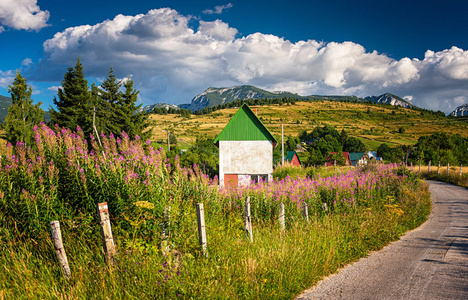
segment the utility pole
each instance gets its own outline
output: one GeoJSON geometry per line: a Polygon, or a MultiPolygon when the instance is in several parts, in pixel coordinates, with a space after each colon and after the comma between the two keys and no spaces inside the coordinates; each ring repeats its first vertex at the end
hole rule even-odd
{"type": "Polygon", "coordinates": [[[282,141],[282,165],[284,165],[284,139],[283,128],[283,124],[281,124],[281,133],[282,139],[281,137],[282,141]]]}
{"type": "Polygon", "coordinates": [[[170,152],[170,132],[171,131],[167,130],[167,140],[168,148],[168,152],[170,152]]]}

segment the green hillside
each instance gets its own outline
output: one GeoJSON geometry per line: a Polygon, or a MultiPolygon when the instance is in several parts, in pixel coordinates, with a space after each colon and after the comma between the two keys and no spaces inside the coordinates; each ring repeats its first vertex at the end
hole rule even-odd
{"type": "Polygon", "coordinates": [[[0,123],[4,121],[8,113],[8,108],[11,104],[12,103],[11,98],[5,96],[1,96],[0,94],[0,123]]]}

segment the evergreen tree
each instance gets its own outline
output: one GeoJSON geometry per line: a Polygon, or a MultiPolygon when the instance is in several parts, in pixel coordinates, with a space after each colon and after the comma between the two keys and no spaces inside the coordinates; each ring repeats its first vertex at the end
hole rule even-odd
{"type": "Polygon", "coordinates": [[[58,90],[58,99],[56,96],[53,101],[58,110],[50,109],[51,122],[60,126],[74,130],[79,126],[83,129],[83,130],[87,137],[92,131],[92,105],[91,107],[92,96],[88,88],[88,83],[84,75],[83,66],[79,58],[78,58],[74,67],[72,65],[67,71],[62,82],[62,86],[58,90]]]}
{"type": "Polygon", "coordinates": [[[124,131],[125,123],[121,123],[124,119],[123,102],[124,102],[122,93],[120,90],[122,84],[115,76],[113,68],[111,67],[107,78],[102,83],[99,90],[97,103],[100,108],[98,116],[103,126],[102,130],[107,133],[113,133],[119,135],[124,131]]]}
{"type": "Polygon", "coordinates": [[[143,132],[149,125],[148,120],[149,116],[145,111],[137,112],[137,111],[143,105],[136,105],[138,98],[139,91],[138,91],[133,88],[134,82],[129,79],[124,83],[125,90],[122,95],[121,112],[122,110],[121,118],[122,130],[126,132],[132,139],[137,135],[141,137],[144,140],[149,139],[151,135],[151,131],[143,132]]]}
{"type": "Polygon", "coordinates": [[[16,76],[13,82],[13,85],[9,85],[8,91],[11,95],[12,103],[8,109],[8,113],[5,120],[7,140],[13,144],[21,141],[24,142],[29,146],[34,145],[34,134],[33,129],[34,125],[44,121],[43,117],[44,113],[42,109],[40,108],[41,102],[34,104],[31,98],[32,92],[32,88],[27,86],[27,80],[17,71],[16,76]]]}

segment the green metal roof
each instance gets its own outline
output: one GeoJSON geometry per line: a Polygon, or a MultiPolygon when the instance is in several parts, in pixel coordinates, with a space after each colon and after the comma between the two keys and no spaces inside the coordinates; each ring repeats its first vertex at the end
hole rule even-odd
{"type": "Polygon", "coordinates": [[[350,159],[352,161],[357,161],[361,159],[363,157],[364,153],[365,152],[360,152],[358,153],[349,153],[350,159]]]}
{"type": "MultiPolygon", "coordinates": [[[[296,151],[289,151],[286,157],[285,156],[285,161],[291,162],[294,157],[294,156],[296,153],[296,151]]],[[[302,164],[299,158],[299,156],[297,156],[299,163],[302,164]]]]}
{"type": "Polygon", "coordinates": [[[265,140],[272,141],[274,148],[278,142],[270,132],[263,124],[260,120],[247,104],[243,104],[241,108],[237,112],[222,131],[216,138],[213,143],[217,145],[219,141],[252,141],[265,140]]]}

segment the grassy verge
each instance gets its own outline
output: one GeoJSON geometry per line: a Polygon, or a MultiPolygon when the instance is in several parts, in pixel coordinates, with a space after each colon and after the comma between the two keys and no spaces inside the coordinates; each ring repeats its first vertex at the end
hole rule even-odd
{"type": "Polygon", "coordinates": [[[287,176],[272,182],[233,189],[217,190],[196,167],[188,170],[169,165],[163,153],[137,141],[103,137],[104,152],[93,143],[94,151],[85,149],[83,138],[66,130],[54,133],[44,126],[37,141],[40,155],[19,145],[8,149],[0,164],[0,299],[279,299],[290,299],[337,269],[378,249],[424,222],[431,208],[427,185],[415,176],[393,166],[373,166],[334,173],[333,167],[326,170],[332,174],[313,174],[313,178],[287,176]],[[103,254],[99,226],[94,213],[97,202],[108,202],[118,254],[114,266],[106,265],[103,254]],[[60,220],[64,243],[72,274],[71,281],[64,280],[49,236],[48,223],[55,219],[60,220]],[[204,202],[209,257],[205,259],[199,246],[195,208],[197,202],[204,202]],[[162,213],[167,205],[172,207],[168,242],[172,250],[167,256],[160,251],[162,213]],[[254,242],[250,243],[245,237],[243,221],[244,200],[247,195],[251,198],[254,242]],[[280,201],[286,206],[286,230],[282,231],[278,224],[278,209],[280,201]],[[301,208],[306,201],[310,214],[310,222],[303,218],[301,208]],[[328,211],[322,210],[322,203],[327,203],[328,211]]]}

